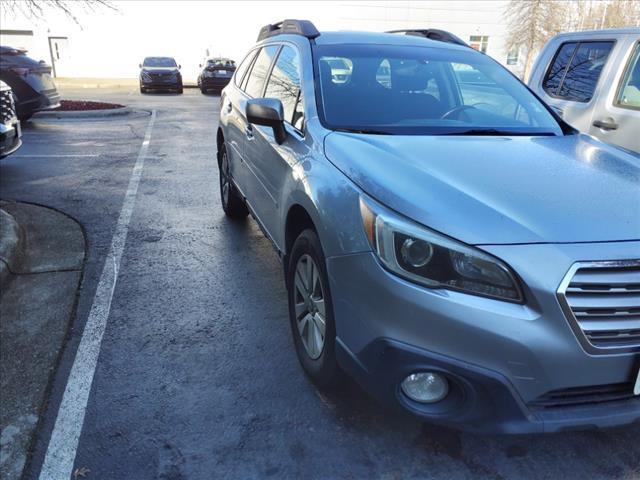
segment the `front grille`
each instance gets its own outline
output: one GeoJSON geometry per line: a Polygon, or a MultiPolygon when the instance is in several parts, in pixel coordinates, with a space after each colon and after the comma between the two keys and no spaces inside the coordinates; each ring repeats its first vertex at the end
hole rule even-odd
{"type": "Polygon", "coordinates": [[[582,334],[589,344],[597,349],[617,349],[632,350],[640,347],[640,260],[629,261],[578,263],[573,266],[558,291],[558,297],[574,329],[578,335],[582,334]]]}
{"type": "Polygon", "coordinates": [[[0,91],[0,122],[4,124],[5,123],[14,121],[16,116],[15,107],[13,99],[12,92],[10,89],[0,91]]]}
{"type": "Polygon", "coordinates": [[[568,388],[549,392],[539,397],[535,400],[529,403],[529,406],[535,408],[550,408],[567,407],[625,400],[633,399],[640,402],[640,397],[634,396],[633,391],[633,384],[629,383],[621,383],[619,384],[568,388]]]}

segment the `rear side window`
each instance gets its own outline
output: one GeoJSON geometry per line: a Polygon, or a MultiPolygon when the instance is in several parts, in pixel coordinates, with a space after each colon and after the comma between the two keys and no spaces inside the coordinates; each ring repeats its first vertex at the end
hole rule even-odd
{"type": "Polygon", "coordinates": [[[293,117],[296,110],[296,105],[299,101],[301,92],[299,68],[300,61],[297,53],[295,49],[289,46],[284,46],[279,54],[278,59],[271,73],[267,87],[265,97],[277,98],[282,101],[284,112],[284,117],[286,121],[294,125],[298,119],[293,117]]]}
{"type": "Polygon", "coordinates": [[[625,108],[640,110],[640,44],[637,44],[628,64],[624,77],[616,98],[616,105],[620,107],[625,108]]]}
{"type": "Polygon", "coordinates": [[[252,97],[261,97],[266,77],[273,60],[279,48],[277,45],[271,45],[261,49],[249,75],[245,90],[248,95],[252,97]]]}
{"type": "Polygon", "coordinates": [[[234,81],[237,86],[239,86],[245,73],[249,67],[256,53],[255,49],[249,53],[241,63],[237,69],[235,74],[234,81]]]}
{"type": "Polygon", "coordinates": [[[606,62],[614,43],[610,41],[596,41],[592,42],[572,42],[564,43],[558,51],[543,81],[543,89],[551,96],[579,102],[588,102],[592,98],[602,70],[606,62]]]}

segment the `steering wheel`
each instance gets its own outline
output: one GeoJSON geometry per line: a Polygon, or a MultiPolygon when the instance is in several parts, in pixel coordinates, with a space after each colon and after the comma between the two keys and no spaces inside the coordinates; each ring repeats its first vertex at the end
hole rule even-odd
{"type": "Polygon", "coordinates": [[[476,109],[474,106],[470,105],[460,105],[451,109],[445,113],[439,118],[444,119],[449,119],[456,116],[460,113],[471,109],[476,109]]]}

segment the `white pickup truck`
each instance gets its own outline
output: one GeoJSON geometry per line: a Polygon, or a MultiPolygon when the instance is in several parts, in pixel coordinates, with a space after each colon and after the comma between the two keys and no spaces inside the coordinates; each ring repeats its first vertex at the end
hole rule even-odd
{"type": "Polygon", "coordinates": [[[569,124],[583,132],[588,133],[606,142],[618,145],[640,153],[640,27],[631,28],[563,33],[552,38],[541,51],[533,67],[528,84],[541,98],[558,112],[569,124]]]}

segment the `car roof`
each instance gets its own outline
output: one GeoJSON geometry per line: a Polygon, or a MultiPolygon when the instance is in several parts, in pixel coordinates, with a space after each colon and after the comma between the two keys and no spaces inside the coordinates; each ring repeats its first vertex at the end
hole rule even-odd
{"type": "Polygon", "coordinates": [[[628,27],[626,28],[607,29],[593,30],[588,30],[572,32],[567,32],[556,35],[556,38],[586,37],[593,36],[599,36],[603,34],[615,35],[619,35],[632,34],[640,35],[640,27],[628,27]]]}
{"type": "MultiPolygon", "coordinates": [[[[473,51],[468,47],[446,42],[433,40],[420,36],[394,33],[353,31],[329,31],[323,32],[313,40],[318,45],[356,44],[369,45],[386,45],[409,46],[416,46],[449,49],[454,49],[464,51],[473,51]]],[[[290,34],[282,34],[269,37],[258,44],[266,44],[285,40],[294,41],[305,38],[300,35],[290,34]]]]}

